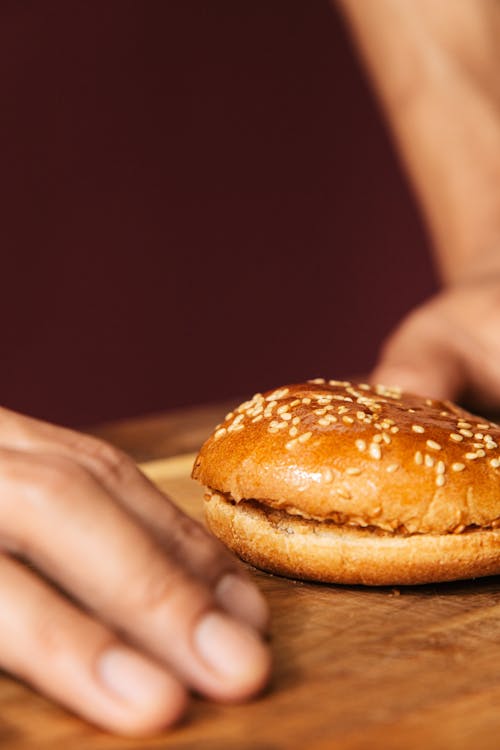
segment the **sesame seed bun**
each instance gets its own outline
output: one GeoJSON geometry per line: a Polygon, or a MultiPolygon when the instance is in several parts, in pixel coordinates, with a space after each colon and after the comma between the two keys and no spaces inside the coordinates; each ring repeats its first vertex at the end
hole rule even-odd
{"type": "Polygon", "coordinates": [[[203,446],[193,468],[193,476],[206,486],[206,517],[210,529],[241,557],[264,570],[304,579],[355,584],[411,584],[500,574],[500,427],[453,404],[420,397],[391,388],[319,379],[256,395],[229,414],[203,446]]]}

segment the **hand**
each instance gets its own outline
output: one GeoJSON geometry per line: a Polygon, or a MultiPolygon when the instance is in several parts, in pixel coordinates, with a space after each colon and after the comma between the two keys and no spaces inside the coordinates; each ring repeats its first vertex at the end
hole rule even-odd
{"type": "Polygon", "coordinates": [[[383,347],[379,361],[371,377],[374,382],[400,386],[406,390],[437,398],[454,400],[465,394],[475,404],[484,409],[497,409],[500,405],[500,273],[454,285],[443,291],[409,314],[391,335],[383,347]]]}
{"type": "Polygon", "coordinates": [[[259,635],[267,627],[268,613],[265,601],[228,552],[199,525],[183,514],[139,472],[132,460],[102,441],[0,409],[0,667],[28,682],[37,689],[110,731],[133,735],[148,734],[174,723],[185,710],[189,688],[221,702],[247,699],[264,685],[269,672],[271,658],[259,635]]]}

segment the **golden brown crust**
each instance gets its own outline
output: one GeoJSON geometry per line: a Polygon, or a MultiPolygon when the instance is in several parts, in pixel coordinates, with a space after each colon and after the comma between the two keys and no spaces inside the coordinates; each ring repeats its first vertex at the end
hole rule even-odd
{"type": "Polygon", "coordinates": [[[400,530],[413,534],[443,534],[460,531],[469,526],[489,527],[500,524],[500,427],[473,415],[448,402],[433,401],[392,389],[361,384],[317,381],[283,387],[274,392],[256,396],[229,415],[202,447],[192,475],[206,486],[229,495],[237,501],[248,499],[262,500],[274,508],[320,520],[339,520],[359,526],[374,526],[391,531],[400,530]]]}
{"type": "Polygon", "coordinates": [[[214,493],[206,503],[206,516],[209,527],[225,544],[243,559],[259,568],[282,575],[310,580],[348,584],[381,585],[410,585],[500,574],[500,529],[486,530],[474,530],[457,534],[424,534],[404,535],[336,525],[330,522],[319,523],[307,520],[249,502],[234,504],[214,493]]]}

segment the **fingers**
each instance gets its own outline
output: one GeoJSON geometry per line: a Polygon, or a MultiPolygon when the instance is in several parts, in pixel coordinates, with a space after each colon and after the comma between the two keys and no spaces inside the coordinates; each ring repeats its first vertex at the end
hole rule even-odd
{"type": "Polygon", "coordinates": [[[171,668],[185,683],[216,699],[237,700],[248,697],[261,688],[267,678],[270,666],[269,653],[253,630],[238,623],[219,610],[211,589],[190,575],[180,563],[168,556],[152,537],[105,491],[95,478],[81,467],[61,457],[41,456],[3,449],[0,453],[0,527],[9,550],[23,554],[50,577],[111,626],[126,635],[127,639],[171,668]]]}
{"type": "Polygon", "coordinates": [[[407,317],[386,342],[377,365],[369,378],[374,382],[400,387],[404,390],[442,400],[454,400],[466,386],[467,374],[461,355],[455,345],[456,332],[447,325],[446,319],[440,316],[435,306],[427,306],[415,311],[407,317]]]}
{"type": "Polygon", "coordinates": [[[116,635],[62,598],[22,565],[4,556],[0,557],[0,666],[26,681],[39,690],[89,720],[110,731],[128,735],[142,735],[156,732],[174,723],[184,711],[188,695],[178,680],[164,668],[117,639],[116,635]]]}
{"type": "Polygon", "coordinates": [[[24,450],[52,452],[75,461],[91,472],[108,491],[154,535],[160,540],[166,551],[190,572],[212,588],[218,604],[232,615],[259,631],[267,630],[269,622],[269,610],[264,598],[257,588],[244,573],[235,559],[205,528],[182,512],[141,473],[129,457],[102,441],[67,429],[61,428],[3,410],[0,422],[0,442],[24,450]]]}

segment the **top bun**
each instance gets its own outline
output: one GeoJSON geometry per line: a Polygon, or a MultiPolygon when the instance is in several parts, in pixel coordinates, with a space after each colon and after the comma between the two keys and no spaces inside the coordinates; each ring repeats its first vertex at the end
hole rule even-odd
{"type": "Polygon", "coordinates": [[[497,528],[500,524],[500,426],[469,413],[454,404],[403,393],[399,389],[340,381],[317,379],[255,396],[230,413],[203,446],[194,467],[193,476],[211,489],[224,494],[234,501],[256,500],[266,506],[308,519],[408,534],[456,534],[474,528],[497,528]]]}

